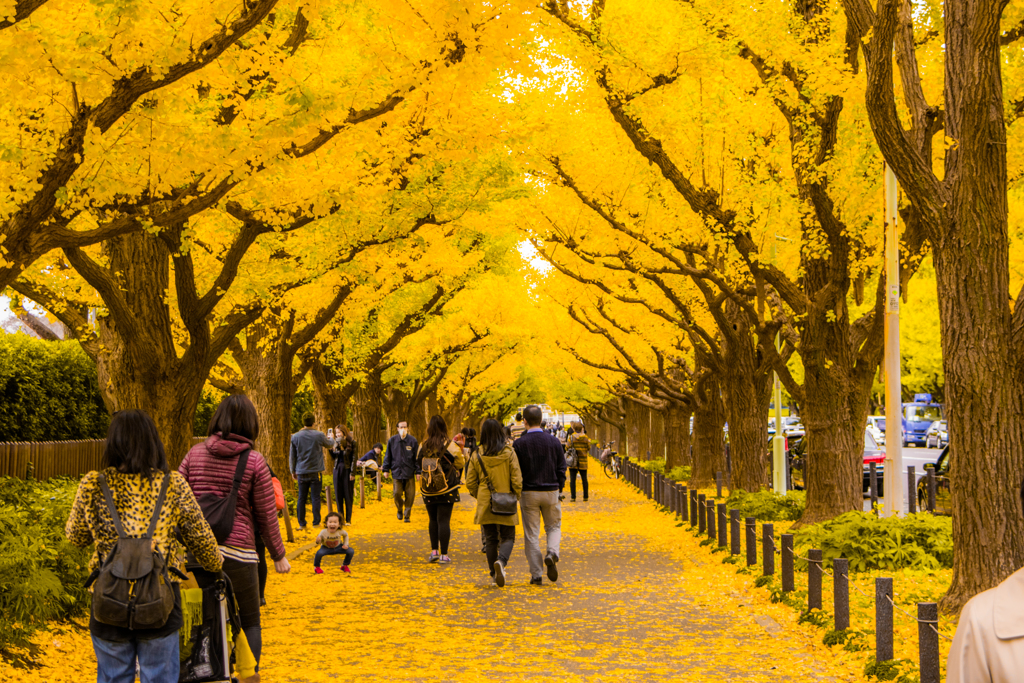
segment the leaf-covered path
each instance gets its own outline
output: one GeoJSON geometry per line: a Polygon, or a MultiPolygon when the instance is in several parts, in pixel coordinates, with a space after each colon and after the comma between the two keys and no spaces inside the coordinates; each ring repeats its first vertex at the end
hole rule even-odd
{"type": "Polygon", "coordinates": [[[619,482],[611,482],[594,470],[590,503],[564,503],[561,575],[558,583],[531,587],[519,529],[505,589],[490,585],[476,527],[472,525],[473,500],[465,494],[453,517],[452,565],[428,565],[427,516],[419,500],[410,525],[396,521],[389,499],[356,511],[350,537],[357,552],[351,578],[340,572],[338,558],[325,558],[325,575],[312,574],[312,549],[292,561],[292,575],[271,578],[264,615],[263,680],[307,682],[346,680],[457,681],[496,680],[565,681],[583,680],[696,681],[855,680],[852,662],[842,662],[820,644],[821,631],[796,624],[793,610],[768,603],[766,591],[750,587],[754,577],[741,575],[699,546],[693,535],[619,482]]]}

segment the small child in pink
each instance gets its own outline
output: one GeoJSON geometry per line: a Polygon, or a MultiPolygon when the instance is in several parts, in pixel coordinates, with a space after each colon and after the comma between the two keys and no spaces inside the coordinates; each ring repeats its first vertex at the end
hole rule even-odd
{"type": "Polygon", "coordinates": [[[336,512],[330,512],[325,519],[326,528],[322,529],[314,541],[322,545],[314,555],[314,570],[316,574],[324,573],[320,565],[324,556],[344,553],[345,557],[342,568],[345,573],[352,574],[349,566],[354,555],[354,550],[348,545],[348,534],[342,526],[341,516],[336,512]]]}

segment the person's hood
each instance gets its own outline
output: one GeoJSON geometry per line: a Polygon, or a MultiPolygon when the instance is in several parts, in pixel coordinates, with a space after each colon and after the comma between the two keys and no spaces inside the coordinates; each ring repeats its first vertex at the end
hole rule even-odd
{"type": "Polygon", "coordinates": [[[231,433],[226,439],[219,433],[215,433],[207,438],[205,444],[209,452],[216,457],[228,459],[236,457],[242,452],[253,447],[252,442],[245,438],[231,433]]]}
{"type": "Polygon", "coordinates": [[[511,444],[506,444],[502,450],[495,454],[485,455],[481,452],[481,456],[485,459],[500,462],[508,460],[513,456],[515,452],[511,444]]]}

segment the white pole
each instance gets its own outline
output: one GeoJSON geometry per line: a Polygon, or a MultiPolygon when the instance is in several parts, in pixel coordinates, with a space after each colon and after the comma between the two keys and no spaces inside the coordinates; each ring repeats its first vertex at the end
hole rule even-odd
{"type": "MultiPolygon", "coordinates": [[[[781,384],[777,372],[773,372],[774,377],[773,396],[775,423],[775,434],[773,438],[773,489],[775,493],[783,495],[787,493],[786,458],[784,445],[785,439],[782,433],[782,414],[781,403],[782,397],[781,384]]],[[[776,251],[777,238],[772,243],[772,264],[776,261],[776,251]]],[[[775,342],[776,351],[780,351],[780,334],[777,332],[775,342]]]]}
{"type": "Polygon", "coordinates": [[[901,429],[902,420],[901,411],[900,325],[899,314],[900,294],[897,213],[898,186],[896,177],[889,165],[885,163],[885,270],[886,284],[885,323],[885,353],[886,455],[884,480],[885,504],[884,515],[903,515],[903,493],[905,485],[902,454],[901,429]]]}

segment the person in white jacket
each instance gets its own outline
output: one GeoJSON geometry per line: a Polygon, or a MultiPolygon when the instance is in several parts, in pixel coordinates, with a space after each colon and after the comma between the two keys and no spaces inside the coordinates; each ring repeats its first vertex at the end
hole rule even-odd
{"type": "MultiPolygon", "coordinates": [[[[1024,567],[1011,575],[997,586],[972,597],[962,610],[947,663],[947,683],[1006,683],[1024,680],[1024,567]]],[[[1021,497],[1024,505],[1024,482],[1022,482],[1021,497]]]]}

